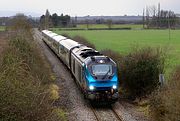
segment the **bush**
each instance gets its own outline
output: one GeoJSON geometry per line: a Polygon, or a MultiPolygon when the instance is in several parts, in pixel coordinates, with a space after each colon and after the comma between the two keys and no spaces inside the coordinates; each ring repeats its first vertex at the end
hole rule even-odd
{"type": "MultiPolygon", "coordinates": [[[[19,49],[12,46],[10,46],[6,51],[4,56],[0,70],[0,96],[1,94],[0,101],[0,119],[5,121],[8,120],[18,120],[16,121],[25,120],[29,121],[34,120],[34,121],[43,120],[47,120],[48,118],[47,116],[51,113],[53,109],[51,105],[52,101],[52,100],[49,99],[49,92],[47,92],[45,84],[43,87],[42,82],[43,82],[42,78],[37,78],[40,77],[37,72],[36,74],[32,73],[33,72],[34,72],[33,68],[27,63],[26,59],[28,60],[29,59],[23,57],[24,52],[23,51],[23,55],[19,49]]],[[[46,69],[48,68],[43,68],[46,69]]]]}
{"type": "MultiPolygon", "coordinates": [[[[57,108],[52,105],[54,101],[52,98],[50,84],[52,83],[52,79],[50,78],[51,74],[51,69],[47,66],[48,64],[43,58],[34,41],[32,35],[31,30],[24,27],[21,30],[21,26],[16,32],[16,23],[10,30],[14,32],[10,36],[10,40],[9,47],[5,51],[2,56],[2,60],[0,64],[0,120],[5,121],[53,121],[60,120],[63,115],[57,114],[57,108]]],[[[18,25],[22,25],[19,22],[18,25]]]]}
{"type": "Polygon", "coordinates": [[[154,50],[151,48],[150,47],[146,48],[138,49],[128,55],[123,57],[120,63],[120,69],[119,67],[120,72],[119,79],[123,84],[123,88],[125,88],[130,95],[135,98],[136,97],[141,97],[151,93],[157,87],[159,83],[159,74],[162,74],[164,71],[164,57],[162,52],[160,49],[154,50]]]}
{"type": "Polygon", "coordinates": [[[153,119],[153,120],[158,121],[179,121],[180,117],[180,95],[179,97],[180,91],[180,66],[179,66],[174,73],[173,75],[172,73],[170,80],[169,79],[167,84],[168,85],[166,85],[160,89],[154,92],[151,97],[150,104],[150,113],[153,119]]]}
{"type": "Polygon", "coordinates": [[[159,74],[163,73],[164,69],[164,57],[162,52],[160,49],[154,50],[151,48],[144,48],[140,49],[137,49],[133,52],[127,55],[123,56],[122,57],[119,53],[111,51],[112,50],[104,50],[100,52],[104,54],[111,58],[117,63],[119,80],[120,86],[122,90],[123,95],[129,96],[134,99],[134,98],[139,97],[145,96],[148,94],[149,94],[158,86],[159,82],[159,74]]]}

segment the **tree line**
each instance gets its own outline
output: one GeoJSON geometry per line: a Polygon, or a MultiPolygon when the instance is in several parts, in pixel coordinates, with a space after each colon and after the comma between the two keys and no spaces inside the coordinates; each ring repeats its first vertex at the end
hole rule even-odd
{"type": "Polygon", "coordinates": [[[179,22],[179,20],[175,13],[173,11],[163,10],[160,9],[160,2],[158,5],[158,9],[156,6],[147,6],[146,9],[143,9],[143,22],[144,28],[175,28],[176,26],[179,22]]]}
{"type": "Polygon", "coordinates": [[[52,16],[47,9],[45,15],[42,15],[40,18],[40,27],[46,29],[50,27],[68,27],[70,23],[71,17],[69,15],[65,15],[61,14],[59,17],[57,13],[53,13],[52,16]]]}

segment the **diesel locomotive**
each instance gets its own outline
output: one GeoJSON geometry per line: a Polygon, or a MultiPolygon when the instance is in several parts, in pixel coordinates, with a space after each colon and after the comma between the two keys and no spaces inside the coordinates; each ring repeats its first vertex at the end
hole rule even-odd
{"type": "Polygon", "coordinates": [[[43,30],[42,33],[42,38],[43,40],[54,52],[63,62],[69,69],[74,77],[76,82],[79,86],[83,93],[85,98],[90,100],[92,101],[96,100],[97,101],[107,101],[116,102],[119,96],[118,93],[118,85],[119,87],[117,72],[117,67],[115,62],[110,58],[101,54],[101,53],[93,49],[79,43],[71,39],[69,39],[65,37],[52,32],[52,31],[47,30],[43,30]]]}

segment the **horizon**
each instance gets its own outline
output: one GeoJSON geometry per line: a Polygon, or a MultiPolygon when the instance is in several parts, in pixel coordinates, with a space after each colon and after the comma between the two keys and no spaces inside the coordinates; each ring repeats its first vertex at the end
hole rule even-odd
{"type": "MultiPolygon", "coordinates": [[[[43,16],[41,15],[45,15],[45,13],[40,14],[40,13],[27,12],[15,11],[0,11],[0,17],[12,17],[16,15],[17,14],[25,14],[23,15],[30,17],[28,16],[36,18],[43,16]]],[[[130,15],[126,14],[124,15],[81,15],[77,16],[76,14],[76,16],[72,16],[70,15],[70,17],[85,17],[90,16],[88,17],[100,16],[98,17],[103,16],[101,17],[105,16],[103,17],[108,16],[114,16],[112,17],[119,16],[144,16],[139,14],[137,15],[130,15]]],[[[59,15],[63,14],[64,15],[69,15],[69,14],[62,13],[58,13],[54,12],[52,13],[50,12],[51,15],[55,13],[59,15]]],[[[180,13],[176,13],[175,11],[175,14],[180,15],[180,13]]]]}
{"type": "Polygon", "coordinates": [[[158,3],[162,4],[161,5],[161,9],[174,11],[176,14],[180,14],[180,10],[179,6],[180,2],[179,0],[150,0],[133,0],[135,1],[128,0],[124,1],[120,0],[107,1],[101,0],[98,1],[94,0],[89,1],[79,0],[74,1],[68,0],[65,1],[61,0],[42,1],[42,0],[37,1],[33,0],[29,1],[22,0],[18,0],[14,1],[7,0],[5,1],[1,1],[0,16],[12,16],[16,14],[17,13],[23,13],[28,16],[30,15],[34,17],[38,17],[44,14],[45,14],[47,8],[49,10],[50,14],[56,13],[59,15],[62,13],[66,15],[66,14],[72,16],[72,17],[77,16],[122,16],[126,15],[131,16],[136,16],[141,15],[143,14],[143,10],[146,6],[150,6],[155,5],[157,9],[158,3]],[[8,3],[12,2],[11,3],[11,4],[8,3]]]}

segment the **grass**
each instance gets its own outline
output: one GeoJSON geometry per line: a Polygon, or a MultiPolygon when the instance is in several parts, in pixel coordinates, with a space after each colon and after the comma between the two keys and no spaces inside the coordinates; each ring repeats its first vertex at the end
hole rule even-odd
{"type": "MultiPolygon", "coordinates": [[[[141,24],[114,24],[113,23],[112,28],[125,28],[138,29],[142,29],[143,27],[143,25],[141,24]]],[[[89,24],[89,30],[91,28],[95,28],[95,29],[99,28],[99,29],[103,28],[107,28],[109,27],[105,24],[89,24]]],[[[77,27],[71,28],[72,27],[68,28],[60,28],[63,29],[87,29],[87,24],[78,24],[77,27]]],[[[54,28],[54,30],[58,31],[60,29],[58,28],[54,28]]]]}
{"type": "Polygon", "coordinates": [[[147,46],[154,47],[161,47],[165,49],[168,53],[168,68],[167,66],[168,70],[175,67],[175,66],[180,64],[180,38],[180,30],[170,30],[171,36],[169,41],[169,31],[167,30],[115,30],[117,31],[112,30],[92,31],[61,31],[55,30],[53,31],[59,34],[66,33],[70,35],[71,36],[79,35],[84,37],[88,39],[88,41],[89,41],[96,45],[96,48],[99,50],[107,49],[111,49],[122,54],[127,54],[131,51],[136,47],[143,47],[147,46]]]}
{"type": "MultiPolygon", "coordinates": [[[[114,24],[113,23],[112,28],[130,28],[134,29],[143,28],[143,25],[139,24],[140,25],[134,24],[114,24]]],[[[107,28],[109,27],[105,24],[89,24],[89,28],[107,28]]],[[[84,24],[77,25],[77,28],[87,28],[87,25],[85,24],[84,24]]]]}
{"type": "Polygon", "coordinates": [[[8,37],[8,45],[1,54],[0,63],[0,121],[53,121],[66,120],[65,112],[61,110],[60,107],[54,105],[54,103],[59,97],[59,91],[52,77],[53,75],[51,68],[37,44],[33,37],[32,29],[28,21],[24,15],[18,15],[12,18],[12,25],[8,29],[9,36],[8,37]]]}
{"type": "Polygon", "coordinates": [[[0,31],[5,31],[5,26],[0,26],[0,31]]]}
{"type": "Polygon", "coordinates": [[[167,84],[153,93],[151,96],[150,101],[149,111],[153,121],[178,121],[180,118],[180,95],[179,97],[180,89],[180,67],[179,65],[171,75],[169,80],[167,84]]]}

